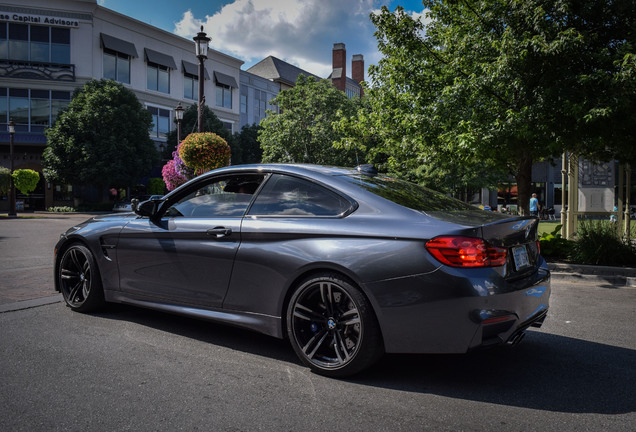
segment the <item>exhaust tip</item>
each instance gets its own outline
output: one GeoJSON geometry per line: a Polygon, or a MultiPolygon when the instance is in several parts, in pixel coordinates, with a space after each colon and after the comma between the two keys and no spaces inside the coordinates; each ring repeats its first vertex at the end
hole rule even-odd
{"type": "Polygon", "coordinates": [[[525,336],[525,332],[521,332],[514,335],[508,340],[507,344],[511,346],[515,346],[519,344],[524,338],[525,336]]]}

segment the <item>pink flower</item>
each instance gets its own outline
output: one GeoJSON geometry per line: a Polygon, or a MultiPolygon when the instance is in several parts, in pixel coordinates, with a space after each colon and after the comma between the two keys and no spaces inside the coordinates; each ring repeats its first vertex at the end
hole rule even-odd
{"type": "Polygon", "coordinates": [[[162,169],[162,176],[168,190],[171,191],[187,181],[187,179],[177,172],[174,160],[171,160],[166,163],[162,169]]]}

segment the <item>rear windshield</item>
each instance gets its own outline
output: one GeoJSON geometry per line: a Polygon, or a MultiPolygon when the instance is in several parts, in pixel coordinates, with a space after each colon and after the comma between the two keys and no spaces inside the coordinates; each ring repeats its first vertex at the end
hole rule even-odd
{"type": "Polygon", "coordinates": [[[386,177],[378,176],[373,177],[361,175],[359,176],[346,176],[350,181],[379,196],[403,206],[417,211],[428,212],[434,212],[441,211],[445,212],[454,211],[481,211],[476,208],[458,200],[427,188],[408,182],[386,177]]]}

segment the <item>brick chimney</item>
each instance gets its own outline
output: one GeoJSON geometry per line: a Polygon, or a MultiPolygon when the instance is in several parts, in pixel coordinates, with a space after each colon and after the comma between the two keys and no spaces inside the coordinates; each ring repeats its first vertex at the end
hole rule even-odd
{"type": "MultiPolygon", "coordinates": [[[[352,79],[358,83],[364,82],[364,59],[362,54],[353,55],[352,62],[352,79]]],[[[361,92],[360,96],[363,97],[363,90],[361,87],[361,92]]]]}
{"type": "Polygon", "coordinates": [[[346,85],[346,51],[344,43],[335,43],[333,47],[332,58],[333,69],[332,74],[332,84],[338,89],[344,92],[346,85]]]}

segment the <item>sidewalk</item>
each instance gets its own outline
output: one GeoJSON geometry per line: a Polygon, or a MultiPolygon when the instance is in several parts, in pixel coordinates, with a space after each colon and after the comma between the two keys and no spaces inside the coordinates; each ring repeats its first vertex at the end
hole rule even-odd
{"type": "Polygon", "coordinates": [[[572,283],[577,283],[594,284],[619,288],[620,287],[636,287],[636,268],[583,265],[577,264],[549,263],[548,265],[551,271],[553,281],[560,281],[572,283]]]}
{"type": "Polygon", "coordinates": [[[92,217],[95,214],[81,213],[18,212],[18,218],[0,217],[0,313],[15,310],[29,308],[63,300],[61,295],[54,290],[53,271],[54,247],[62,233],[72,226],[92,217]]]}

